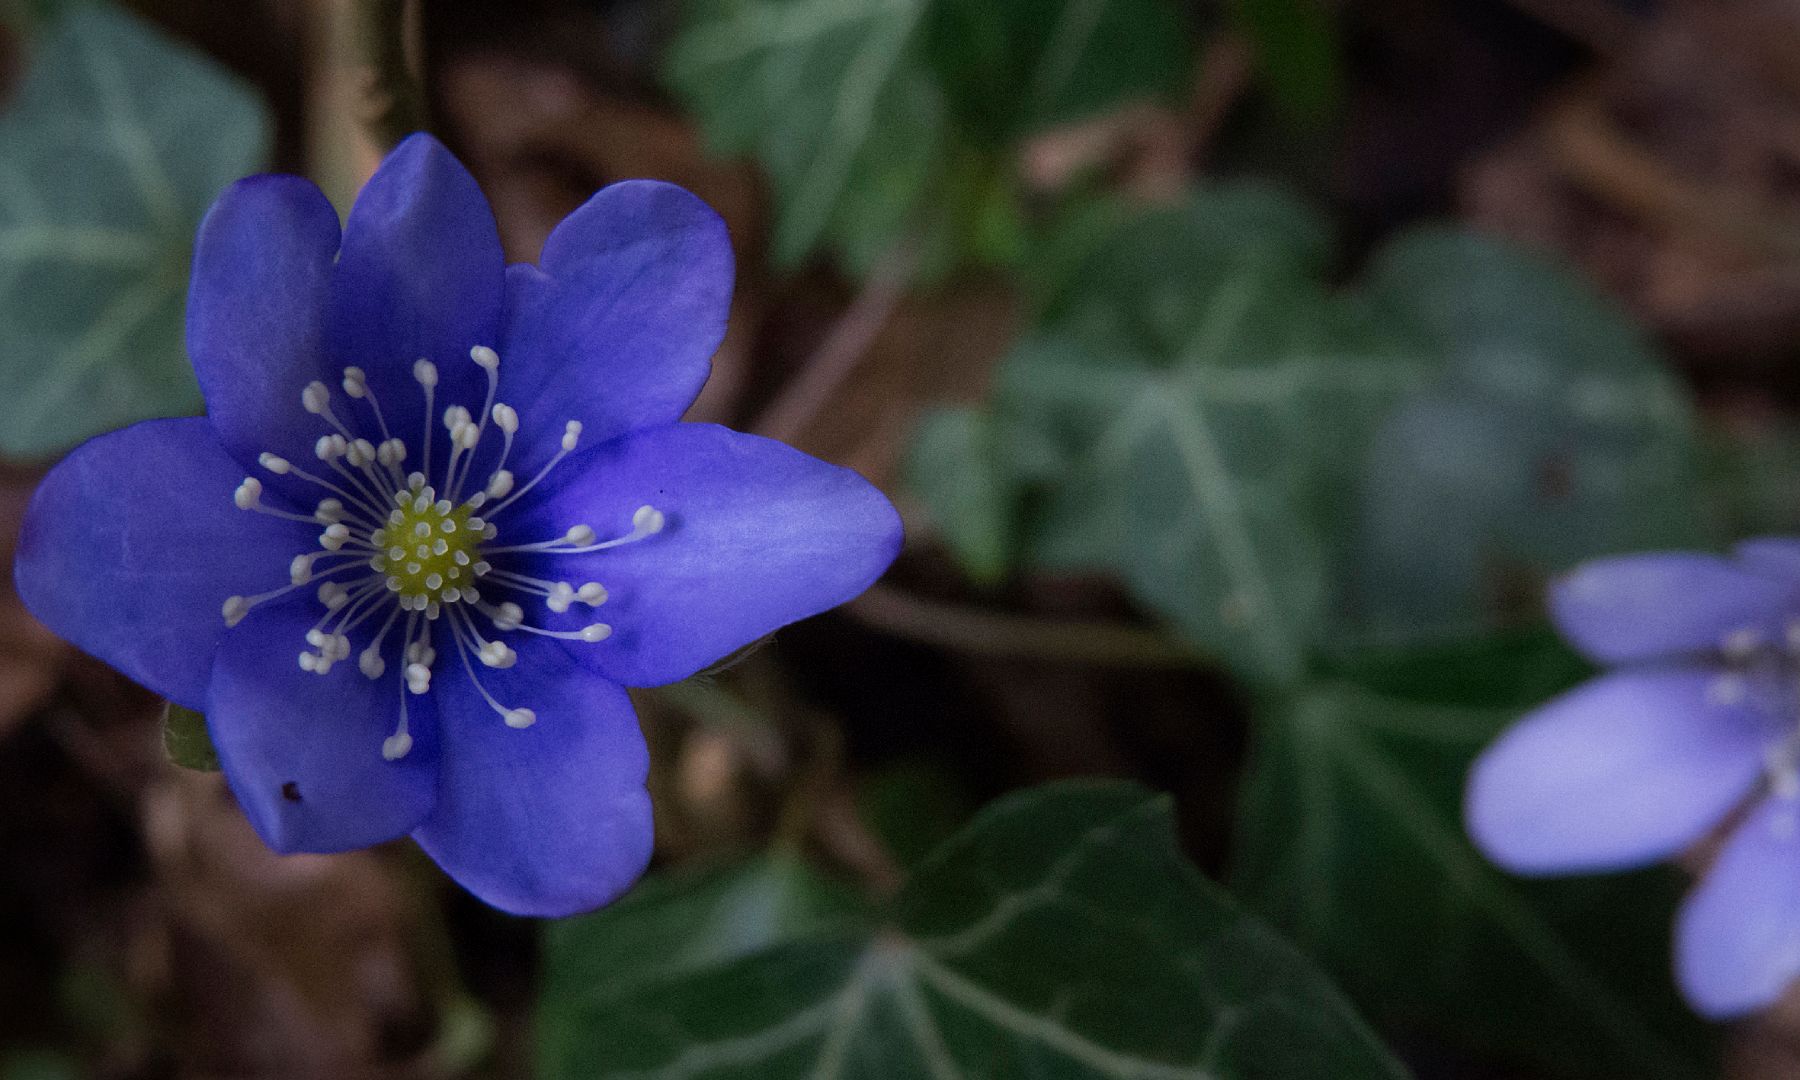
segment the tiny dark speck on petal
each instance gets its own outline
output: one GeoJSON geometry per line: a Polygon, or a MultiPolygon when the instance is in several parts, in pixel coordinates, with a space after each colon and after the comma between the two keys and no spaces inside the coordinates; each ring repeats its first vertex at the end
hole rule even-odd
{"type": "Polygon", "coordinates": [[[283,784],[281,788],[282,797],[287,800],[293,802],[300,802],[302,797],[296,782],[288,781],[283,784]]]}

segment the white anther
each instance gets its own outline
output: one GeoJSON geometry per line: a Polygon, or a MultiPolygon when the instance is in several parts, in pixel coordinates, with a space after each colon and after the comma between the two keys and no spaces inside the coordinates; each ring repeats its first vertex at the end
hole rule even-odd
{"type": "Polygon", "coordinates": [[[452,503],[447,499],[440,499],[434,504],[432,508],[435,513],[440,516],[447,516],[454,508],[452,503]]]}
{"type": "Polygon", "coordinates": [[[416,695],[422,695],[429,690],[431,675],[429,667],[421,663],[414,662],[407,665],[405,675],[409,691],[416,695]]]}
{"type": "Polygon", "coordinates": [[[317,600],[329,610],[335,611],[341,609],[349,600],[349,591],[343,585],[333,582],[324,582],[317,591],[317,600]]]}
{"type": "Polygon", "coordinates": [[[384,467],[396,467],[406,458],[406,446],[399,438],[391,438],[381,443],[377,450],[377,461],[384,467]]]}
{"type": "Polygon", "coordinates": [[[1755,628],[1741,628],[1725,634],[1721,642],[1721,650],[1728,659],[1741,661],[1753,656],[1761,644],[1762,635],[1755,628]]]}
{"type": "Polygon", "coordinates": [[[248,598],[240,595],[234,595],[227,598],[222,605],[222,614],[227,627],[234,627],[247,615],[252,606],[248,598]]]}
{"type": "Polygon", "coordinates": [[[305,584],[311,577],[311,569],[314,556],[305,554],[294,557],[290,564],[290,582],[296,585],[305,584]]]}
{"type": "Polygon", "coordinates": [[[519,425],[519,420],[516,410],[510,405],[503,403],[497,403],[492,408],[491,415],[495,423],[504,434],[512,435],[517,432],[519,425]]]}
{"type": "MultiPolygon", "coordinates": [[[[462,598],[462,594],[461,589],[455,586],[451,586],[441,593],[439,598],[442,603],[454,603],[459,602],[462,598]]],[[[455,576],[454,570],[451,576],[455,576]]]]}
{"type": "Polygon", "coordinates": [[[482,531],[486,526],[485,520],[480,517],[472,516],[465,521],[467,528],[474,532],[482,531]]]}
{"type": "Polygon", "coordinates": [[[502,497],[512,490],[515,478],[513,473],[509,470],[502,469],[496,471],[490,478],[484,491],[489,497],[496,498],[502,497]]]}
{"type": "Polygon", "coordinates": [[[491,564],[484,560],[475,562],[472,568],[474,574],[479,577],[484,576],[492,569],[491,564]]]}
{"type": "Polygon", "coordinates": [[[444,583],[444,579],[442,575],[434,572],[428,575],[425,580],[427,590],[436,591],[442,588],[444,583]]]}
{"type": "Polygon", "coordinates": [[[382,751],[384,759],[390,761],[396,761],[408,754],[413,744],[413,739],[407,732],[401,731],[390,736],[383,742],[382,751]]]}
{"type": "Polygon", "coordinates": [[[450,405],[444,411],[442,419],[444,427],[454,435],[461,426],[470,422],[471,415],[468,409],[460,405],[450,405]]]}
{"type": "Polygon", "coordinates": [[[329,407],[330,391],[324,382],[315,380],[305,387],[302,394],[302,403],[305,410],[309,413],[316,415],[323,413],[329,407]]]}
{"type": "Polygon", "coordinates": [[[433,554],[441,556],[447,553],[448,549],[448,543],[444,538],[440,537],[432,543],[432,550],[433,554]]]}
{"type": "Polygon", "coordinates": [[[465,567],[469,565],[471,560],[467,553],[459,549],[453,554],[452,558],[456,565],[465,567]]]}
{"type": "Polygon", "coordinates": [[[465,421],[452,432],[452,440],[455,445],[466,451],[472,449],[478,444],[481,433],[480,428],[472,422],[465,421]]]}
{"type": "Polygon", "coordinates": [[[511,631],[516,629],[522,624],[524,615],[522,607],[516,603],[508,601],[499,605],[491,616],[493,622],[497,629],[504,631],[511,631]]]}
{"type": "Polygon", "coordinates": [[[377,648],[372,646],[363,650],[359,655],[358,663],[359,669],[365,676],[371,679],[378,679],[385,673],[386,665],[377,648]]]}
{"type": "Polygon", "coordinates": [[[291,464],[285,459],[272,453],[266,452],[259,455],[258,461],[261,466],[272,473],[279,475],[286,475],[292,468],[291,464]]]}
{"type": "Polygon", "coordinates": [[[582,641],[590,643],[600,642],[611,636],[612,628],[609,624],[595,623],[582,628],[579,633],[582,641]]]}
{"type": "Polygon", "coordinates": [[[340,435],[331,434],[320,437],[315,445],[315,454],[321,461],[331,461],[346,454],[348,448],[346,440],[340,435]]]}
{"type": "Polygon", "coordinates": [[[320,545],[327,550],[336,551],[342,548],[349,540],[351,536],[349,528],[340,522],[328,526],[321,534],[319,538],[320,545]]]}
{"type": "Polygon", "coordinates": [[[551,590],[545,601],[547,607],[552,611],[558,613],[563,613],[567,612],[576,595],[574,588],[565,582],[557,582],[552,585],[551,590]]]}
{"type": "Polygon", "coordinates": [[[489,641],[478,650],[478,657],[483,664],[491,668],[503,669],[512,667],[517,661],[517,653],[504,643],[499,641],[489,641]]]}
{"type": "Polygon", "coordinates": [[[420,358],[413,366],[413,376],[420,385],[429,388],[435,387],[438,382],[438,372],[436,366],[428,359],[420,358]]]}
{"type": "Polygon", "coordinates": [[[246,510],[254,509],[259,505],[263,488],[261,482],[254,478],[245,478],[234,492],[234,503],[239,509],[246,510]]]}
{"type": "Polygon", "coordinates": [[[1718,677],[1711,681],[1706,690],[1707,701],[1711,704],[1722,706],[1730,706],[1742,703],[1748,695],[1748,688],[1745,680],[1740,675],[1726,674],[1718,677]]]}
{"type": "Polygon", "coordinates": [[[638,508],[634,513],[632,520],[634,531],[641,535],[653,535],[662,531],[666,524],[666,518],[663,512],[650,505],[645,505],[638,508]]]}
{"type": "Polygon", "coordinates": [[[589,582],[582,585],[577,591],[577,598],[591,607],[599,606],[607,601],[609,595],[607,590],[599,582],[589,582]]]}
{"type": "Polygon", "coordinates": [[[515,729],[524,729],[533,725],[537,718],[535,712],[528,708],[514,708],[506,711],[503,715],[504,721],[508,727],[515,729]]]}
{"type": "Polygon", "coordinates": [[[561,441],[563,451],[571,451],[575,449],[583,426],[580,421],[568,420],[565,426],[565,432],[561,441]]]}
{"type": "Polygon", "coordinates": [[[566,543],[576,546],[584,546],[594,542],[596,534],[592,528],[584,524],[579,524],[570,528],[566,533],[564,539],[566,543]]]}
{"type": "Polygon", "coordinates": [[[350,443],[346,457],[348,464],[356,468],[362,468],[376,461],[377,453],[375,446],[367,440],[359,438],[350,443]]]}
{"type": "Polygon", "coordinates": [[[412,504],[412,510],[416,513],[424,513],[433,503],[436,493],[428,486],[417,493],[412,504]]]}
{"type": "MultiPolygon", "coordinates": [[[[407,478],[407,486],[411,491],[416,492],[425,487],[426,482],[426,478],[422,472],[415,471],[409,474],[407,478]]],[[[404,496],[402,496],[400,501],[404,502],[404,496]]]]}
{"type": "Polygon", "coordinates": [[[343,504],[338,498],[327,498],[320,501],[315,508],[314,518],[321,523],[330,524],[340,521],[346,516],[343,504]]]}
{"type": "Polygon", "coordinates": [[[470,356],[472,360],[485,369],[492,371],[499,366],[500,359],[495,351],[487,346],[478,345],[471,348],[470,356]]]}
{"type": "Polygon", "coordinates": [[[321,673],[328,668],[329,662],[310,652],[303,651],[298,654],[297,662],[300,668],[308,672],[321,673]],[[321,668],[321,663],[325,664],[327,668],[321,668]]]}
{"type": "Polygon", "coordinates": [[[353,398],[359,399],[365,396],[367,388],[365,372],[358,367],[352,366],[344,369],[342,381],[342,386],[347,395],[353,398]]]}

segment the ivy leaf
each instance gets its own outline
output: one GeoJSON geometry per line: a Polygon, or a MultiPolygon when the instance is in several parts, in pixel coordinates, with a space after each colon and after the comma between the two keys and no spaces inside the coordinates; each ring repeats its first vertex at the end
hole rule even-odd
{"type": "Polygon", "coordinates": [[[170,702],[164,707],[164,751],[172,763],[191,770],[215,772],[221,770],[221,764],[207,728],[205,716],[201,713],[170,702]]]}
{"type": "Polygon", "coordinates": [[[1373,309],[1450,365],[1444,379],[1391,417],[1365,462],[1355,601],[1372,635],[1398,641],[1472,635],[1539,617],[1543,581],[1586,557],[1623,550],[1701,546],[1708,539],[1696,506],[1699,449],[1691,407],[1673,376],[1629,317],[1573,275],[1516,249],[1469,233],[1422,229],[1399,240],[1378,257],[1368,276],[1366,294],[1373,309]]]}
{"type": "Polygon", "coordinates": [[[1666,872],[1558,881],[1523,881],[1494,869],[1465,838],[1460,817],[1464,776],[1476,753],[1518,717],[1517,705],[1578,678],[1583,665],[1548,635],[1383,659],[1354,680],[1319,683],[1261,716],[1243,793],[1232,886],[1239,897],[1327,965],[1359,1003],[1388,1027],[1421,1031],[1569,1076],[1689,1079],[1708,1075],[1709,1034],[1674,995],[1669,950],[1673,906],[1680,884],[1666,872]]]}
{"type": "Polygon", "coordinates": [[[792,266],[825,238],[858,252],[861,265],[897,241],[945,155],[942,95],[925,65],[916,33],[927,0],[703,0],[691,6],[686,30],[672,46],[665,73],[670,84],[697,114],[712,149],[725,154],[753,153],[770,177],[779,211],[773,242],[776,261],[792,266]]]}
{"type": "Polygon", "coordinates": [[[61,451],[86,437],[144,418],[197,412],[201,400],[183,346],[183,316],[193,234],[204,211],[224,185],[262,165],[268,140],[268,121],[261,103],[241,81],[133,16],[105,4],[71,6],[35,43],[27,72],[0,124],[0,420],[0,453],[30,457],[61,451]]]}
{"type": "Polygon", "coordinates": [[[792,266],[826,245],[860,275],[904,241],[922,246],[925,272],[942,271],[962,260],[1016,255],[1019,208],[1008,177],[1010,140],[1037,128],[1177,85],[1186,66],[1188,40],[1182,13],[1166,0],[693,0],[663,70],[668,85],[692,110],[714,152],[753,155],[770,179],[776,208],[773,248],[777,263],[792,266]],[[1029,80],[1025,94],[1013,79],[1029,80]]]}
{"type": "Polygon", "coordinates": [[[1160,95],[1179,86],[1190,67],[1193,35],[1181,9],[1162,0],[933,0],[927,28],[929,54],[957,114],[976,139],[994,145],[1053,125],[1084,119],[1116,103],[1160,95]]]}
{"type": "MultiPolygon", "coordinates": [[[[1127,782],[1076,782],[1021,793],[998,802],[925,859],[885,917],[859,925],[816,921],[809,932],[744,935],[744,944],[686,963],[657,948],[657,927],[678,927],[683,894],[664,890],[572,924],[552,940],[548,1002],[557,1002],[540,1059],[544,1080],[668,1077],[869,1077],[941,1080],[955,1076],[1104,1078],[1394,1078],[1406,1075],[1334,992],[1300,957],[1198,876],[1178,852],[1166,802],[1127,782]],[[570,953],[609,958],[582,968],[570,953]]],[[[713,941],[726,910],[715,906],[697,924],[702,941],[713,941]]]]}
{"type": "Polygon", "coordinates": [[[1023,459],[1041,463],[1023,481],[1038,488],[1037,514],[1026,526],[1026,555],[1036,566],[1113,570],[1138,599],[1248,678],[1283,684],[1297,680],[1328,629],[1336,570],[1335,528],[1344,515],[1342,474],[1391,404],[1426,378],[1427,362],[1372,335],[1319,282],[1330,247],[1311,215],[1282,197],[1252,189],[1225,189],[1132,224],[1088,256],[1078,277],[1046,306],[1045,329],[1019,346],[1001,368],[994,408],[1020,440],[1039,440],[1023,459]]]}
{"type": "Polygon", "coordinates": [[[977,583],[992,584],[1003,577],[1016,545],[1016,491],[1008,472],[998,463],[999,441],[993,417],[970,409],[936,409],[924,416],[906,461],[907,482],[935,509],[940,529],[967,572],[977,583]]]}

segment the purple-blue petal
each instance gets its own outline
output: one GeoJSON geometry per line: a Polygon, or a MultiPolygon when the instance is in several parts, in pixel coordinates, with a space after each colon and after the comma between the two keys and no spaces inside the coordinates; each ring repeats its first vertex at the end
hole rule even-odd
{"type": "MultiPolygon", "coordinates": [[[[789,623],[817,614],[858,596],[884,572],[898,552],[902,528],[896,511],[879,491],[850,469],[833,466],[773,441],[707,424],[679,424],[635,433],[573,456],[561,463],[513,520],[501,519],[503,543],[554,538],[583,522],[604,538],[627,534],[638,506],[653,505],[666,516],[664,531],[638,542],[592,554],[538,557],[524,561],[533,577],[603,584],[611,596],[597,612],[579,606],[558,625],[576,626],[594,616],[613,626],[613,636],[597,644],[571,643],[568,648],[614,680],[629,686],[662,685],[688,676],[789,623]]],[[[527,608],[534,618],[546,618],[541,607],[527,608]]]]}
{"type": "Polygon", "coordinates": [[[1596,662],[1614,664],[1717,651],[1728,636],[1749,629],[1766,641],[1783,642],[1787,617],[1800,610],[1800,593],[1795,582],[1770,578],[1720,557],[1696,553],[1644,553],[1588,562],[1557,581],[1550,592],[1550,611],[1556,626],[1573,645],[1596,662]]]}
{"type": "MultiPolygon", "coordinates": [[[[539,267],[515,266],[508,270],[508,312],[504,338],[502,398],[518,410],[524,430],[559,436],[567,419],[582,421],[585,439],[600,443],[635,429],[674,423],[692,402],[709,374],[711,357],[724,337],[735,269],[726,225],[705,203],[676,185],[636,179],[607,186],[558,225],[546,243],[539,267]]],[[[555,437],[520,444],[517,470],[528,474],[556,449],[555,437]]]]}
{"type": "Polygon", "coordinates": [[[1740,543],[1733,550],[1733,555],[1740,564],[1753,572],[1791,584],[1800,584],[1800,539],[1788,537],[1758,537],[1740,543]]]}
{"type": "Polygon", "coordinates": [[[503,671],[472,664],[489,693],[507,707],[534,709],[537,722],[524,729],[510,728],[480,694],[449,644],[442,643],[432,692],[438,703],[442,741],[440,795],[434,813],[413,833],[416,840],[459,883],[489,904],[521,916],[560,917],[598,908],[624,892],[644,871],[654,846],[650,803],[644,787],[649,757],[629,699],[619,686],[583,668],[546,639],[516,640],[517,665],[503,671]]]}
{"type": "MultiPolygon", "coordinates": [[[[355,653],[322,675],[301,670],[297,656],[309,647],[304,637],[323,612],[310,587],[254,610],[221,640],[205,707],[209,729],[230,786],[260,837],[277,852],[334,852],[358,849],[406,835],[430,813],[436,799],[438,764],[435,711],[431,695],[404,694],[413,746],[405,757],[391,762],[382,757],[383,742],[397,727],[404,690],[398,631],[386,635],[386,674],[372,681],[359,670],[355,653]]],[[[367,647],[369,637],[356,636],[355,649],[367,647]]]]}
{"type": "Polygon", "coordinates": [[[1764,748],[1774,735],[1771,720],[1754,705],[1754,695],[1730,704],[1722,702],[1718,673],[1694,667],[1612,673],[1597,678],[1549,702],[1515,725],[1481,755],[1470,776],[1466,805],[1467,826],[1474,841],[1497,864],[1523,874],[1551,874],[1628,868],[1663,860],[1700,839],[1751,792],[1762,774],[1764,748]]]}
{"type": "Polygon", "coordinates": [[[448,437],[436,418],[447,404],[479,410],[486,391],[486,376],[468,355],[475,345],[498,346],[502,325],[506,269],[495,219],[478,185],[461,163],[432,136],[415,133],[394,149],[361,191],[346,222],[328,309],[326,346],[334,371],[353,365],[364,369],[394,436],[404,439],[415,456],[421,453],[420,433],[429,427],[436,440],[432,460],[442,463],[448,437]],[[439,373],[432,418],[425,415],[423,392],[412,376],[415,361],[431,359],[439,373]]]}
{"type": "Polygon", "coordinates": [[[187,317],[187,344],[213,425],[225,447],[247,468],[255,468],[259,453],[267,450],[297,460],[310,454],[319,422],[300,408],[301,389],[317,378],[334,385],[338,378],[328,370],[323,345],[324,319],[340,237],[337,213],[316,186],[300,177],[272,175],[247,178],[231,186],[210,209],[197,234],[187,317]]]}
{"type": "Polygon", "coordinates": [[[91,439],[68,455],[41,482],[26,513],[14,565],[14,580],[24,604],[56,633],[150,689],[188,707],[203,708],[216,646],[226,630],[220,606],[232,594],[253,594],[286,582],[291,555],[314,545],[314,533],[305,526],[236,509],[232,495],[244,473],[202,417],[148,421],[91,439]]]}
{"type": "Polygon", "coordinates": [[[1769,797],[1761,802],[1724,844],[1717,859],[1682,907],[1676,931],[1676,977],[1688,1001],[1701,1013],[1716,1020],[1734,1017],[1773,1004],[1800,973],[1800,825],[1794,800],[1769,797]]]}

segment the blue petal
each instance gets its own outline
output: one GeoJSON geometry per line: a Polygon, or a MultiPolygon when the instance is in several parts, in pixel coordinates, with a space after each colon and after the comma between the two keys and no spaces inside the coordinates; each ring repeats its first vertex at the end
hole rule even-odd
{"type": "Polygon", "coordinates": [[[1764,748],[1773,736],[1771,722],[1748,702],[1732,705],[1717,703],[1717,672],[1686,668],[1603,675],[1544,705],[1512,728],[1479,758],[1470,777],[1466,804],[1467,828],[1477,844],[1495,862],[1518,873],[1547,874],[1626,868],[1662,860],[1698,840],[1748,795],[1761,776],[1764,748]]]}
{"type": "MultiPolygon", "coordinates": [[[[383,742],[396,728],[403,696],[398,627],[385,637],[387,673],[372,681],[358,669],[356,653],[323,675],[302,671],[296,659],[308,647],[304,637],[323,612],[309,586],[282,600],[256,609],[221,640],[205,709],[212,738],[231,787],[256,831],[271,848],[281,853],[346,851],[404,836],[430,813],[436,797],[437,767],[436,721],[430,695],[405,694],[413,750],[394,763],[382,757],[383,742]]],[[[355,648],[365,648],[369,639],[358,637],[355,648]]]]}
{"type": "Polygon", "coordinates": [[[310,455],[319,422],[300,408],[301,389],[317,378],[334,385],[338,378],[328,371],[322,342],[327,299],[340,236],[336,211],[311,181],[289,176],[259,176],[237,182],[220,197],[201,224],[196,243],[187,318],[187,342],[211,420],[225,446],[247,468],[254,468],[262,450],[297,459],[310,455]]]}
{"type": "MultiPolygon", "coordinates": [[[[434,414],[455,403],[478,411],[486,391],[486,376],[469,357],[473,345],[497,346],[501,330],[506,268],[494,217],[481,191],[466,169],[433,137],[415,133],[391,152],[359,195],[344,228],[341,256],[332,282],[326,342],[335,371],[353,365],[363,368],[391,429],[418,456],[422,431],[434,431],[433,466],[443,462],[449,444],[443,427],[425,416],[423,393],[411,374],[415,361],[424,357],[436,363],[440,381],[435,393],[434,414]]],[[[418,468],[417,456],[407,466],[418,468]]]]}
{"type": "Polygon", "coordinates": [[[1784,641],[1786,617],[1800,609],[1795,583],[1773,579],[1715,556],[1695,553],[1646,553],[1606,559],[1585,564],[1559,580],[1551,589],[1550,612],[1558,628],[1576,647],[1597,662],[1611,664],[1715,651],[1727,635],[1750,629],[1769,641],[1784,641]]]}
{"type": "Polygon", "coordinates": [[[315,532],[306,526],[236,509],[232,496],[244,470],[226,451],[204,418],[152,420],[89,440],[55,466],[38,487],[25,516],[13,573],[21,598],[33,614],[61,636],[159,694],[192,708],[203,708],[215,649],[226,629],[220,607],[229,595],[257,593],[286,582],[291,556],[315,546],[315,532]]]}
{"type": "Polygon", "coordinates": [[[1734,1017],[1774,1003],[1800,972],[1800,829],[1793,800],[1766,798],[1728,839],[1711,869],[1684,904],[1677,924],[1676,963],[1678,984],[1696,1010],[1715,1020],[1734,1017]]]}
{"type": "MultiPolygon", "coordinates": [[[[559,436],[565,421],[575,418],[585,425],[584,438],[600,442],[639,428],[678,421],[709,375],[711,358],[724,336],[733,283],[733,257],[725,224],[707,205],[677,185],[639,179],[605,187],[559,225],[546,242],[539,269],[527,266],[510,267],[501,397],[518,410],[525,431],[541,430],[559,436]]],[[[555,438],[520,445],[519,471],[528,473],[555,449],[555,438]]]]}
{"type": "Polygon", "coordinates": [[[1785,582],[1800,584],[1800,539],[1785,537],[1761,537],[1741,542],[1732,552],[1739,563],[1753,572],[1785,582]]]}
{"type": "MultiPolygon", "coordinates": [[[[652,504],[667,517],[663,532],[638,542],[597,553],[524,559],[530,575],[578,584],[597,580],[611,596],[596,615],[615,629],[606,642],[568,646],[606,675],[628,686],[659,685],[686,677],[783,626],[851,600],[872,584],[896,557],[901,539],[901,520],[885,496],[855,473],[820,461],[779,443],[705,424],[679,424],[635,433],[566,459],[518,508],[518,521],[501,517],[501,544],[558,537],[583,522],[604,538],[628,533],[636,508],[652,504]]],[[[529,618],[546,618],[542,607],[527,607],[529,618]]],[[[558,625],[587,621],[572,614],[558,625]]]]}
{"type": "Polygon", "coordinates": [[[436,810],[413,836],[464,887],[493,906],[520,915],[559,917],[597,908],[624,892],[646,868],[653,846],[651,807],[644,787],[649,757],[628,697],[620,687],[580,667],[548,640],[508,638],[519,653],[516,667],[501,672],[473,664],[487,690],[508,707],[535,710],[537,722],[526,729],[509,728],[476,689],[450,645],[441,645],[432,694],[437,699],[443,740],[441,789],[436,810]]]}

